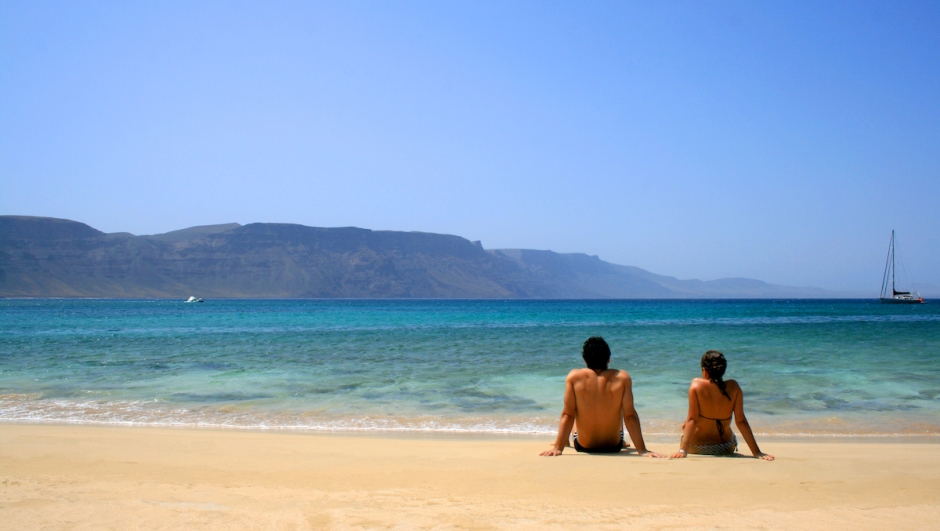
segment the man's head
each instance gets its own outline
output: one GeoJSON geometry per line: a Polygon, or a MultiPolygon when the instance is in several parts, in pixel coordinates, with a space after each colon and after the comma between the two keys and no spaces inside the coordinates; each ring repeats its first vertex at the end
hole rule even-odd
{"type": "Polygon", "coordinates": [[[594,370],[607,370],[610,359],[611,353],[609,346],[603,338],[598,336],[594,336],[587,339],[583,344],[582,355],[587,367],[594,370]]]}

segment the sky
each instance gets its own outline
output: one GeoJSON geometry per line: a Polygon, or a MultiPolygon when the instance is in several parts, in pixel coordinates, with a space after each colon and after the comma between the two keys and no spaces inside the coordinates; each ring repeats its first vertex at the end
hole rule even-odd
{"type": "Polygon", "coordinates": [[[205,224],[272,222],[455,234],[482,242],[485,248],[527,248],[592,254],[608,261],[684,278],[750,277],[781,284],[878,294],[891,229],[897,230],[898,253],[915,288],[940,293],[940,2],[404,2],[56,2],[0,0],[0,213],[76,219],[105,232],[157,233],[205,224]]]}

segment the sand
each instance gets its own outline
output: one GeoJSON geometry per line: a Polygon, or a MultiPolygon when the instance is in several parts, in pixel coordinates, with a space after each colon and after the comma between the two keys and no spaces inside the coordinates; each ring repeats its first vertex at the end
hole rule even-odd
{"type": "MultiPolygon", "coordinates": [[[[0,529],[264,529],[268,530],[357,529],[937,529],[940,525],[940,443],[828,442],[812,439],[807,442],[763,441],[763,449],[778,456],[774,463],[747,458],[691,457],[685,460],[654,460],[625,453],[618,456],[587,456],[568,451],[559,459],[536,456],[552,439],[423,438],[213,430],[0,424],[0,529]]],[[[650,444],[653,451],[672,451],[674,444],[650,444]]]]}

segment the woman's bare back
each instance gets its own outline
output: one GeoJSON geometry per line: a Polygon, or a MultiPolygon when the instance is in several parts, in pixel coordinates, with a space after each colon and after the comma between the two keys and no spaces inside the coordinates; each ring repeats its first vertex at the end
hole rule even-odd
{"type": "Polygon", "coordinates": [[[741,391],[736,381],[732,380],[725,381],[727,397],[722,392],[718,385],[704,378],[697,378],[692,381],[691,388],[698,402],[698,419],[696,423],[696,431],[693,437],[692,444],[716,444],[729,441],[732,437],[731,422],[736,402],[739,398],[741,391]]]}

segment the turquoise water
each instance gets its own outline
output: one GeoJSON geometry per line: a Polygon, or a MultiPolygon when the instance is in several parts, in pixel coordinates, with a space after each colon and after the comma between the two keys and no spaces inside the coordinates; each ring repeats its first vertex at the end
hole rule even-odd
{"type": "Polygon", "coordinates": [[[333,430],[391,430],[552,433],[561,404],[564,377],[569,369],[581,366],[580,345],[591,334],[606,337],[613,350],[612,365],[632,373],[638,410],[647,434],[676,434],[685,414],[688,381],[699,374],[698,361],[705,349],[720,349],[729,360],[728,376],[742,383],[749,419],[758,433],[805,434],[940,434],[940,305],[883,305],[873,301],[435,301],[211,300],[199,305],[161,300],[0,300],[0,421],[65,422],[333,430]]]}

